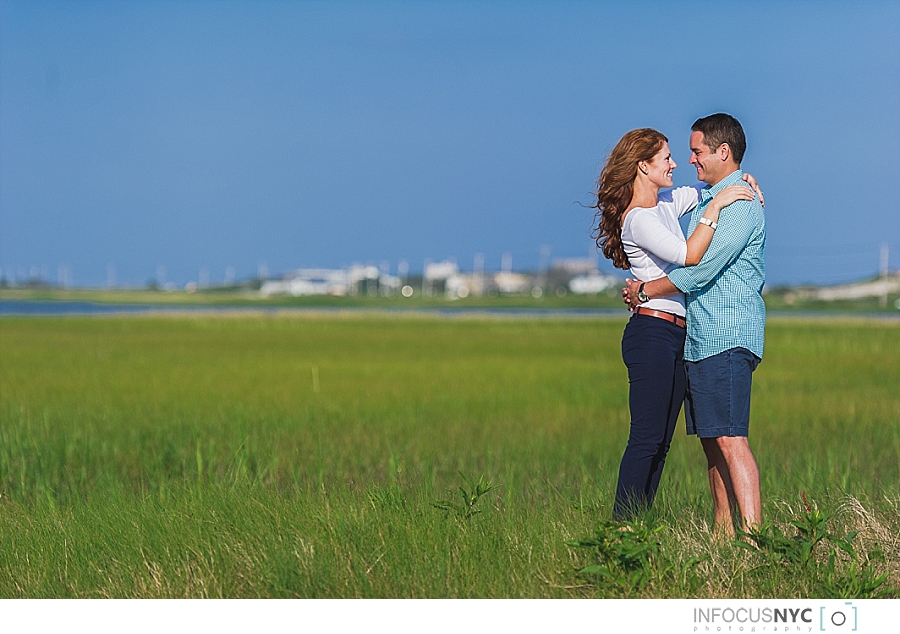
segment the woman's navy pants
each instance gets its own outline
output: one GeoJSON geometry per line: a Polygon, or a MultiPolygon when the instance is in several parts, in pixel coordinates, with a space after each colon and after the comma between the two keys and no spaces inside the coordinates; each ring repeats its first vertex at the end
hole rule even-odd
{"type": "Polygon", "coordinates": [[[683,356],[686,330],[659,318],[645,315],[633,315],[626,326],[622,341],[622,354],[629,376],[629,404],[631,417],[629,438],[620,466],[613,516],[618,521],[630,519],[652,505],[657,490],[667,454],[685,394],[685,374],[683,356]]]}

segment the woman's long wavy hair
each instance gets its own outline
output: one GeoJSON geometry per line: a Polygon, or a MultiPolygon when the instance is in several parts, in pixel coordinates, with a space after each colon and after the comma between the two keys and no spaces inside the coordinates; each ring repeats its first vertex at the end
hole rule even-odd
{"type": "Polygon", "coordinates": [[[639,162],[651,160],[669,139],[655,129],[643,128],[626,133],[611,152],[598,178],[597,201],[592,207],[598,210],[595,216],[597,223],[593,237],[606,258],[611,260],[615,267],[621,269],[630,269],[630,263],[623,247],[621,238],[622,224],[625,212],[632,200],[635,180],[639,162]]]}

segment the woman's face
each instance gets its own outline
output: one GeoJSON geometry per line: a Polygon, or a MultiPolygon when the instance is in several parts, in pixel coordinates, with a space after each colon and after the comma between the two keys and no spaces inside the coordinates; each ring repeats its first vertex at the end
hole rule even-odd
{"type": "Polygon", "coordinates": [[[662,147],[649,163],[646,163],[647,171],[647,175],[650,181],[659,188],[668,188],[673,187],[672,172],[678,166],[672,158],[668,144],[664,143],[662,147]]]}

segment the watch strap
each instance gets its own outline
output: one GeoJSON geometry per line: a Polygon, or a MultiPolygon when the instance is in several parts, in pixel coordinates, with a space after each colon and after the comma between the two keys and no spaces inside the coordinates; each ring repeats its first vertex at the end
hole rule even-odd
{"type": "Polygon", "coordinates": [[[644,290],[644,285],[645,287],[646,282],[642,282],[639,287],[637,295],[639,300],[643,303],[647,302],[650,298],[646,294],[644,290]]]}

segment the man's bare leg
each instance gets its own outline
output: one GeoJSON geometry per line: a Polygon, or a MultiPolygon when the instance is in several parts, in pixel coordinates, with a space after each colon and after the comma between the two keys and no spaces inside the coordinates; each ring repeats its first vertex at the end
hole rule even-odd
{"type": "Polygon", "coordinates": [[[761,519],[761,501],[759,475],[758,467],[746,437],[740,436],[726,436],[713,439],[724,462],[724,472],[719,464],[717,466],[727,489],[729,481],[734,501],[740,512],[742,526],[744,530],[750,530],[759,526],[761,519]]]}
{"type": "Polygon", "coordinates": [[[736,504],[734,492],[725,460],[716,438],[704,438],[700,440],[707,459],[710,489],[712,494],[714,509],[714,533],[730,537],[734,536],[734,526],[732,516],[732,509],[736,504]]]}

